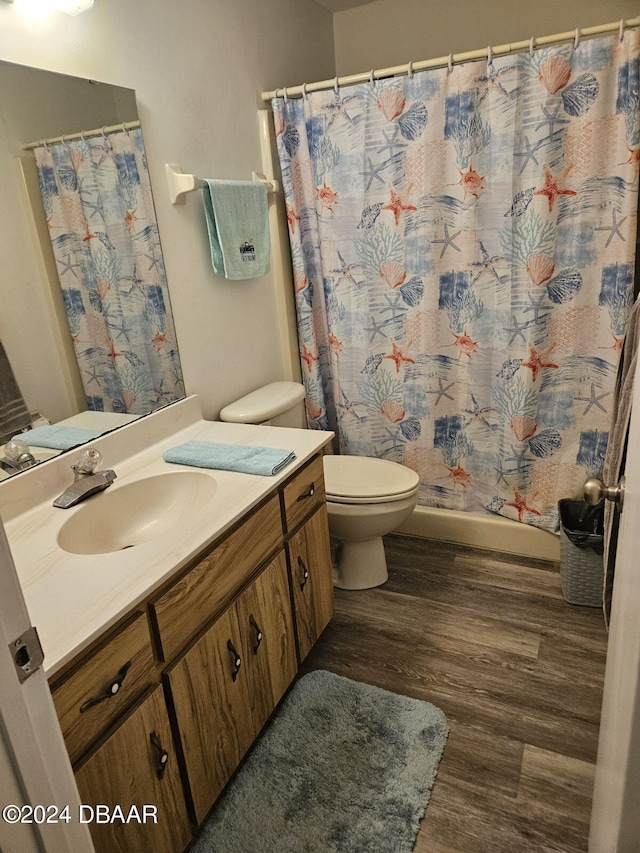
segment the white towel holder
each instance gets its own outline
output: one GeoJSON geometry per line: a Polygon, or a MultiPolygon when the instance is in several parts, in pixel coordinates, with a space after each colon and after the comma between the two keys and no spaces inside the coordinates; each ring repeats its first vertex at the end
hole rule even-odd
{"type": "MultiPolygon", "coordinates": [[[[203,180],[193,174],[185,174],[179,164],[165,164],[165,168],[169,189],[170,200],[172,204],[184,204],[186,194],[201,188],[204,184],[203,180]]],[[[271,180],[260,174],[254,171],[252,174],[252,181],[262,183],[265,187],[267,193],[277,193],[279,190],[279,184],[277,180],[271,180]]]]}

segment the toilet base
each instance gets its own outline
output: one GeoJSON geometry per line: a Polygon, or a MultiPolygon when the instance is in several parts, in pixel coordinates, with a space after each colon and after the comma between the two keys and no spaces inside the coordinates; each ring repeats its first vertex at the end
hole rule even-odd
{"type": "Polygon", "coordinates": [[[348,542],[340,542],[337,554],[337,562],[333,569],[333,585],[339,589],[356,590],[373,588],[384,584],[388,579],[388,573],[383,541],[380,536],[366,541],[348,542]]]}

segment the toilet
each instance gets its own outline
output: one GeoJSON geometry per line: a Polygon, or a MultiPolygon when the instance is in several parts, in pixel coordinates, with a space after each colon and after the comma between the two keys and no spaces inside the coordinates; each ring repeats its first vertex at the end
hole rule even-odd
{"type": "MultiPolygon", "coordinates": [[[[398,463],[371,457],[325,455],[323,461],[330,534],[336,546],[333,580],[336,587],[352,590],[373,588],[385,583],[389,579],[382,537],[393,530],[409,517],[416,505],[420,479],[416,472],[398,463]]],[[[300,426],[304,387],[296,382],[277,382],[260,388],[223,408],[219,416],[222,422],[300,426]]]]}

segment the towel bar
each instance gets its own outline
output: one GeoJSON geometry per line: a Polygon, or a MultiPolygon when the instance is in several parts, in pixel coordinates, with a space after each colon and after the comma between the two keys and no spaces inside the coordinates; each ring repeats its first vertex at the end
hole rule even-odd
{"type": "MultiPolygon", "coordinates": [[[[177,164],[165,164],[165,168],[169,189],[169,195],[172,204],[185,204],[185,194],[201,188],[204,182],[197,176],[193,174],[184,174],[182,168],[177,164]]],[[[279,190],[279,184],[277,180],[269,180],[254,171],[252,174],[252,181],[264,184],[266,189],[267,193],[277,193],[279,190]]]]}

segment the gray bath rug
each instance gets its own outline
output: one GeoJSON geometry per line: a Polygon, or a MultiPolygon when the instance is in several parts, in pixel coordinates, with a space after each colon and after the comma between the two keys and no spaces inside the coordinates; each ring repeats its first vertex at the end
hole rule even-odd
{"type": "Polygon", "coordinates": [[[420,822],[429,799],[448,734],[448,725],[443,712],[433,705],[320,670],[305,675],[293,687],[204,826],[192,850],[196,853],[387,853],[411,853],[420,822]]]}

